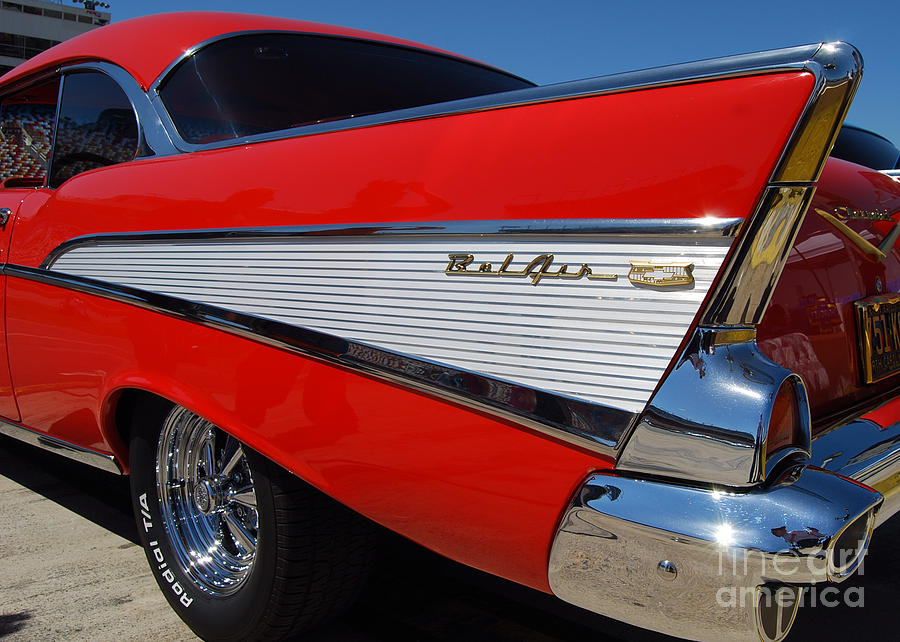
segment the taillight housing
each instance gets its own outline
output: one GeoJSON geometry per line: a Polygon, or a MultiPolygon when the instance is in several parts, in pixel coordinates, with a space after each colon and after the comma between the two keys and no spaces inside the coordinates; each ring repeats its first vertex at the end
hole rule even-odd
{"type": "Polygon", "coordinates": [[[768,424],[763,452],[766,474],[770,473],[782,460],[793,455],[810,457],[810,419],[808,402],[805,387],[801,379],[795,375],[791,375],[783,381],[774,398],[768,424]]]}

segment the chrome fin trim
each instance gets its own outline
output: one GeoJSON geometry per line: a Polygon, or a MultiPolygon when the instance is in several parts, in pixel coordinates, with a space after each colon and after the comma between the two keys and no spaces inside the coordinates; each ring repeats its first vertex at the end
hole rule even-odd
{"type": "Polygon", "coordinates": [[[52,436],[47,435],[18,424],[0,420],[0,433],[28,444],[50,451],[68,458],[104,471],[116,474],[122,474],[123,470],[115,456],[77,445],[52,436]]]}
{"type": "Polygon", "coordinates": [[[815,88],[769,180],[768,186],[737,243],[733,257],[726,268],[704,312],[703,324],[711,326],[756,325],[761,321],[812,197],[815,183],[820,175],[862,76],[863,62],[860,52],[846,42],[822,43],[805,63],[805,68],[815,76],[815,88]]]}
{"type": "Polygon", "coordinates": [[[297,353],[397,384],[456,403],[490,413],[539,433],[606,456],[614,456],[619,439],[635,417],[634,413],[582,401],[429,361],[351,341],[329,334],[204,304],[106,282],[8,263],[3,271],[6,275],[68,289],[128,304],[223,331],[281,349],[297,353]],[[530,398],[535,400],[531,411],[517,408],[509,402],[515,398],[530,398]]]}
{"type": "MultiPolygon", "coordinates": [[[[859,83],[863,69],[862,57],[852,45],[840,42],[822,44],[813,51],[806,51],[810,58],[803,65],[815,78],[815,87],[771,175],[757,207],[747,221],[700,317],[699,333],[742,328],[752,331],[762,320],[815,191],[815,186],[859,83]]],[[[673,365],[622,447],[618,468],[680,479],[741,486],[761,482],[765,477],[764,455],[770,412],[747,403],[747,393],[758,389],[758,382],[732,373],[730,389],[711,382],[688,382],[681,367],[687,354],[673,365]],[[707,423],[708,412],[699,401],[714,398],[715,404],[735,408],[735,415],[724,422],[707,423]],[[671,400],[678,394],[698,400],[694,407],[673,406],[671,400]],[[741,439],[736,440],[733,431],[721,431],[732,425],[741,439]]],[[[806,444],[797,444],[799,453],[809,452],[809,411],[801,381],[796,379],[806,427],[806,444]]],[[[757,353],[745,364],[751,373],[769,370],[768,359],[757,353]]],[[[772,402],[778,387],[761,392],[772,402]]],[[[693,358],[702,358],[701,351],[694,351],[693,358]]],[[[754,345],[747,350],[758,352],[754,345]]],[[[791,373],[784,371],[782,380],[791,373]]]]}
{"type": "Polygon", "coordinates": [[[703,324],[709,326],[755,326],[761,321],[776,286],[815,190],[813,187],[783,187],[769,186],[755,215],[750,218],[730,260],[717,283],[703,316],[703,324]]]}

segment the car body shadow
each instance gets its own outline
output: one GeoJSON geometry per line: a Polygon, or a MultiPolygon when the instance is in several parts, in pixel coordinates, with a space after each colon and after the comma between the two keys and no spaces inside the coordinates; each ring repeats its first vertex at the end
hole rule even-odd
{"type": "MultiPolygon", "coordinates": [[[[477,571],[444,558],[387,531],[383,531],[375,572],[351,612],[302,638],[311,642],[385,642],[389,641],[454,642],[506,641],[529,642],[628,640],[638,642],[660,642],[676,639],[639,629],[567,604],[550,595],[477,571]]],[[[792,633],[793,639],[844,639],[859,632],[862,621],[867,634],[893,632],[894,606],[900,599],[900,559],[894,553],[894,544],[900,541],[900,519],[887,522],[875,533],[874,546],[863,565],[862,573],[839,585],[821,585],[807,591],[792,633]]],[[[0,474],[137,545],[139,540],[132,512],[127,479],[97,470],[0,435],[0,474]]],[[[0,613],[0,637],[16,632],[26,624],[30,613],[0,613]]]]}

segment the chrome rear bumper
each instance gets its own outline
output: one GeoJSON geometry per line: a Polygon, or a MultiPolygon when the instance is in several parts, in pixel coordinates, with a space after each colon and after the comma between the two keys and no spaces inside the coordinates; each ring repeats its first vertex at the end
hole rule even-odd
{"type": "Polygon", "coordinates": [[[768,603],[766,591],[790,590],[799,585],[846,579],[855,571],[868,546],[873,529],[900,511],[900,397],[835,426],[812,439],[810,465],[797,467],[777,480],[752,490],[736,492],[607,474],[589,477],[565,515],[553,545],[549,565],[549,583],[557,596],[576,605],[638,626],[686,638],[702,640],[777,640],[786,636],[800,600],[781,597],[768,603]]]}
{"type": "Polygon", "coordinates": [[[900,398],[891,401],[863,415],[857,419],[841,424],[819,435],[812,440],[812,464],[860,482],[880,492],[884,497],[884,504],[877,514],[876,526],[881,524],[900,510],[900,398]]]}
{"type": "Polygon", "coordinates": [[[738,493],[602,474],[594,475],[584,484],[565,516],[554,542],[549,563],[549,583],[555,595],[578,606],[645,628],[685,638],[704,640],[780,640],[786,635],[799,603],[796,585],[842,580],[853,573],[866,551],[882,497],[878,492],[823,469],[798,466],[765,487],[738,493]],[[788,592],[770,600],[766,598],[767,590],[788,592]]]}

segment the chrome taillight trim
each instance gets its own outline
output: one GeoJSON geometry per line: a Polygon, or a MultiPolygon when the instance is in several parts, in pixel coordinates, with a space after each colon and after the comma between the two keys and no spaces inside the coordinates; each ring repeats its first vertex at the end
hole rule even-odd
{"type": "Polygon", "coordinates": [[[804,443],[795,444],[797,454],[809,457],[809,408],[802,380],[790,371],[773,362],[760,352],[753,335],[736,335],[739,341],[732,343],[727,338],[734,331],[699,328],[689,342],[635,424],[632,433],[625,440],[617,462],[617,470],[705,483],[716,483],[738,488],[756,485],[765,480],[772,467],[766,465],[765,454],[768,428],[776,396],[783,383],[790,382],[796,390],[804,443]]]}
{"type": "MultiPolygon", "coordinates": [[[[700,326],[694,339],[663,380],[623,446],[617,466],[621,469],[688,480],[743,486],[762,482],[766,476],[765,448],[771,405],[781,382],[793,374],[763,357],[752,340],[744,346],[747,372],[769,372],[773,379],[759,390],[759,382],[733,372],[722,380],[731,379],[731,392],[712,382],[688,381],[683,374],[685,359],[713,358],[716,340],[703,339],[704,333],[741,328],[751,330],[761,322],[776,287],[815,190],[815,186],[860,81],[863,65],[860,53],[848,43],[822,43],[804,64],[815,77],[815,86],[805,108],[786,145],[755,211],[748,219],[700,317],[700,326]],[[703,402],[734,405],[735,413],[725,422],[707,421],[703,402]],[[762,404],[747,403],[747,394],[755,390],[766,399],[762,404]],[[688,406],[672,402],[674,395],[696,400],[688,406]],[[712,347],[702,347],[704,340],[712,347]]],[[[799,395],[806,433],[803,443],[793,445],[800,456],[809,455],[809,410],[804,393],[799,395]]]]}

